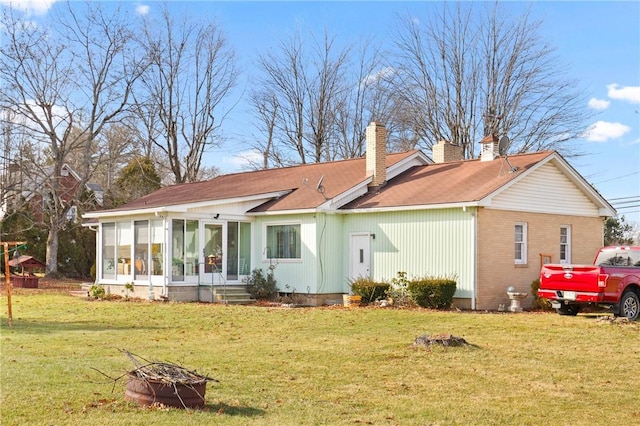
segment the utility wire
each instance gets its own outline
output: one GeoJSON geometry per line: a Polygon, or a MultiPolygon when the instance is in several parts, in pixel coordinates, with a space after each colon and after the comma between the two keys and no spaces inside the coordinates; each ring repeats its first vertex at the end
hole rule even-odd
{"type": "Polygon", "coordinates": [[[610,198],[609,201],[613,201],[624,200],[633,199],[640,200],[640,195],[634,195],[636,196],[631,196],[614,198],[610,198]]]}

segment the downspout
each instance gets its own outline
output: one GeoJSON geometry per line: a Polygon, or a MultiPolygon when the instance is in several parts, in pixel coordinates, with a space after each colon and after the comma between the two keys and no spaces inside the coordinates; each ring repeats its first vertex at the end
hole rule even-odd
{"type": "Polygon", "coordinates": [[[475,209],[471,212],[472,218],[473,247],[473,278],[473,284],[471,309],[475,311],[476,309],[477,288],[478,280],[478,249],[477,226],[477,208],[473,208],[475,209]]]}

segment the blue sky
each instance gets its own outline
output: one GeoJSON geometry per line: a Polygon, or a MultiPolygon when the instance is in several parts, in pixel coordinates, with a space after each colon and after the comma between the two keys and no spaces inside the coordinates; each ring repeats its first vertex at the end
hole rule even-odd
{"type": "MultiPolygon", "coordinates": [[[[556,54],[568,65],[567,76],[576,80],[589,101],[587,107],[596,112],[591,131],[578,142],[589,155],[569,160],[573,167],[598,189],[628,221],[640,224],[640,1],[582,1],[538,1],[534,2],[504,2],[516,11],[530,6],[533,17],[543,21],[540,33],[556,50],[556,54]]],[[[253,61],[258,53],[275,46],[279,38],[292,33],[296,26],[319,34],[324,28],[348,43],[371,35],[382,45],[390,39],[397,15],[413,14],[424,17],[429,8],[440,8],[439,3],[427,1],[352,1],[298,2],[246,1],[204,2],[181,1],[171,3],[171,8],[198,17],[216,19],[222,26],[238,56],[242,70],[246,71],[232,102],[240,100],[222,127],[229,142],[209,159],[225,173],[241,170],[241,162],[236,155],[246,147],[245,143],[254,131],[250,125],[252,118],[242,97],[242,88],[246,87],[253,61]]],[[[17,3],[31,11],[35,19],[45,19],[50,7],[55,7],[54,0],[22,0],[17,3]]],[[[132,12],[140,15],[156,13],[163,4],[155,1],[123,2],[132,12]]],[[[0,0],[0,4],[7,4],[10,0],[0,0]]]]}

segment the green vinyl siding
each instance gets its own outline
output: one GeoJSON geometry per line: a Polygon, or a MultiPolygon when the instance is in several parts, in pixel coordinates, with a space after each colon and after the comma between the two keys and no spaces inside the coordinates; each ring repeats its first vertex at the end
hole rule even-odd
{"type": "MultiPolygon", "coordinates": [[[[473,296],[474,270],[474,218],[471,210],[464,212],[462,209],[425,210],[361,214],[352,214],[345,217],[345,227],[342,245],[349,247],[349,232],[368,232],[376,235],[371,241],[371,253],[372,257],[371,268],[373,278],[377,280],[389,280],[395,277],[399,271],[406,272],[408,276],[456,276],[458,284],[457,297],[469,298],[473,296]]],[[[348,256],[344,256],[343,269],[349,271],[348,256]]]]}
{"type": "Polygon", "coordinates": [[[343,244],[344,226],[345,215],[332,214],[317,214],[318,222],[317,234],[318,250],[317,273],[318,293],[342,293],[347,292],[348,268],[344,270],[344,260],[348,255],[348,245],[343,244]]]}
{"type": "Polygon", "coordinates": [[[255,232],[257,243],[254,247],[254,264],[266,273],[272,267],[279,291],[288,293],[294,291],[299,294],[315,293],[317,268],[316,267],[316,230],[315,215],[311,214],[304,215],[290,215],[257,217],[255,232]],[[300,224],[300,259],[268,259],[266,255],[266,226],[276,226],[283,224],[300,224]]]}
{"type": "Polygon", "coordinates": [[[280,291],[304,294],[348,293],[350,233],[367,233],[374,234],[371,239],[371,270],[373,278],[379,280],[391,280],[401,270],[410,276],[456,276],[458,284],[457,297],[470,298],[473,294],[474,272],[474,220],[471,208],[466,212],[459,208],[454,209],[405,211],[401,212],[335,214],[323,213],[258,217],[256,221],[256,234],[257,244],[253,245],[255,264],[266,272],[271,264],[280,291]],[[300,223],[301,243],[301,259],[265,260],[265,226],[281,223],[300,223]]]}

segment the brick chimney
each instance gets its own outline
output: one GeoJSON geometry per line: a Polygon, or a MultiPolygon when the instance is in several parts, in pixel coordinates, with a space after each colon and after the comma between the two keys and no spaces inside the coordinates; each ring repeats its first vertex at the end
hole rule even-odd
{"type": "Polygon", "coordinates": [[[382,124],[375,122],[371,122],[366,129],[366,176],[374,176],[370,186],[376,187],[382,185],[386,180],[386,138],[387,140],[386,128],[382,124]]]}
{"type": "Polygon", "coordinates": [[[435,163],[443,163],[453,161],[458,161],[463,160],[462,146],[454,144],[444,140],[440,140],[437,144],[432,146],[432,158],[435,163]]]}

